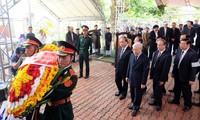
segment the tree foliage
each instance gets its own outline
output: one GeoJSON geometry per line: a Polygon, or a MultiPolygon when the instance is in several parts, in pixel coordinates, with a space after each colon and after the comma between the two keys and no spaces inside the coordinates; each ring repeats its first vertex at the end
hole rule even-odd
{"type": "Polygon", "coordinates": [[[132,18],[133,17],[150,17],[148,16],[161,17],[165,12],[165,6],[159,6],[157,7],[154,0],[127,0],[125,1],[130,4],[127,5],[129,5],[128,8],[129,6],[129,11],[128,11],[132,18]]]}

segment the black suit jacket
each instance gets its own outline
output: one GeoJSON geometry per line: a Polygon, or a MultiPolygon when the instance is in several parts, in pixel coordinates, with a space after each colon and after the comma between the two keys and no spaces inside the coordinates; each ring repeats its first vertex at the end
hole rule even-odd
{"type": "Polygon", "coordinates": [[[159,37],[160,37],[164,38],[168,43],[170,39],[170,29],[171,28],[167,27],[166,36],[164,36],[164,27],[161,27],[159,30],[159,37]]]}
{"type": "Polygon", "coordinates": [[[73,33],[73,42],[72,39],[71,32],[68,32],[66,35],[66,41],[76,47],[77,45],[78,39],[78,35],[73,32],[72,35],[73,33]]]}
{"type": "Polygon", "coordinates": [[[169,42],[175,43],[179,43],[180,41],[180,32],[178,28],[173,29],[172,27],[170,30],[170,41],[169,42]],[[175,41],[172,41],[172,39],[175,39],[175,41]]]}
{"type": "MultiPolygon", "coordinates": [[[[157,43],[156,45],[156,38],[157,40],[156,35],[153,29],[149,34],[150,34],[149,38],[150,42],[150,46],[152,46],[156,47],[157,43]]],[[[159,33],[158,31],[158,35],[159,37],[159,33]]]]}
{"type": "Polygon", "coordinates": [[[151,68],[150,73],[150,79],[154,79],[154,80],[166,82],[168,79],[168,74],[170,69],[172,58],[172,57],[168,51],[166,49],[161,55],[159,58],[157,58],[159,51],[155,51],[153,55],[151,68]]]}
{"type": "Polygon", "coordinates": [[[120,55],[122,48],[119,49],[117,62],[116,67],[116,74],[120,74],[121,76],[125,78],[126,76],[127,69],[130,56],[132,52],[131,48],[128,46],[121,57],[120,59],[120,55]]]}
{"type": "Polygon", "coordinates": [[[184,27],[182,33],[185,34],[189,35],[190,37],[190,39],[192,43],[194,42],[195,32],[195,28],[191,27],[190,34],[188,34],[188,27],[186,27],[188,26],[184,27]]]}
{"type": "Polygon", "coordinates": [[[174,75],[175,79],[178,77],[180,78],[180,81],[185,82],[194,81],[195,79],[195,78],[197,71],[197,67],[192,67],[192,63],[194,63],[198,62],[198,59],[197,54],[193,49],[189,48],[187,52],[183,58],[180,64],[179,68],[178,70],[179,59],[181,55],[181,51],[179,48],[179,51],[178,51],[176,56],[174,60],[174,63],[172,73],[174,75]]]}
{"type": "Polygon", "coordinates": [[[197,37],[195,46],[198,48],[200,48],[200,27],[198,27],[197,30],[197,37]]]}
{"type": "Polygon", "coordinates": [[[148,77],[149,67],[149,59],[143,52],[135,62],[135,58],[134,54],[131,54],[129,61],[126,77],[129,79],[129,82],[131,86],[140,86],[141,84],[146,85],[147,77],[148,77]]]}

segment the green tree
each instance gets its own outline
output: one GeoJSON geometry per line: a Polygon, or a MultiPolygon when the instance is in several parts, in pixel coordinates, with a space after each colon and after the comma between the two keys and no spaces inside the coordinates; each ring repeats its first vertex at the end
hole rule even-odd
{"type": "Polygon", "coordinates": [[[165,14],[165,6],[157,6],[154,0],[127,0],[129,6],[129,10],[128,13],[129,13],[131,17],[150,17],[148,16],[161,17],[165,14]]]}

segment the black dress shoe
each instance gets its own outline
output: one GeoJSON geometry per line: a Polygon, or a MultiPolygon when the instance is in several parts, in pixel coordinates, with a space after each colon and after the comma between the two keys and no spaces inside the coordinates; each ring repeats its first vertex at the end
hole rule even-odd
{"type": "Polygon", "coordinates": [[[132,116],[136,116],[137,114],[137,110],[132,110],[131,114],[132,116]]]}
{"type": "Polygon", "coordinates": [[[183,108],[184,113],[185,112],[189,111],[192,107],[186,106],[183,108]]]}
{"type": "Polygon", "coordinates": [[[156,111],[161,111],[162,107],[161,106],[157,106],[156,109],[156,111]]]}
{"type": "Polygon", "coordinates": [[[146,95],[147,91],[147,87],[146,86],[143,90],[142,88],[143,94],[144,95],[146,95]]]}
{"type": "Polygon", "coordinates": [[[180,103],[181,102],[177,101],[171,100],[173,101],[168,101],[168,103],[173,104],[179,105],[180,103]]]}
{"type": "Polygon", "coordinates": [[[82,78],[83,76],[84,75],[80,75],[79,78],[82,78]]]}
{"type": "Polygon", "coordinates": [[[174,89],[170,89],[172,90],[167,90],[170,92],[174,92],[174,89]]]}
{"type": "Polygon", "coordinates": [[[89,76],[85,76],[84,79],[90,78],[89,77],[89,76]]]}
{"type": "Polygon", "coordinates": [[[131,109],[132,111],[133,107],[133,103],[131,103],[128,105],[128,109],[131,109]]]}
{"type": "Polygon", "coordinates": [[[122,100],[126,98],[126,96],[121,94],[119,99],[122,100]]]}
{"type": "Polygon", "coordinates": [[[156,102],[153,102],[149,103],[149,105],[156,106],[157,105],[156,102]]]}
{"type": "Polygon", "coordinates": [[[120,96],[120,92],[117,92],[116,94],[115,92],[115,96],[120,96]]]}
{"type": "Polygon", "coordinates": [[[198,91],[194,91],[194,93],[200,94],[200,90],[196,90],[198,91]]]}

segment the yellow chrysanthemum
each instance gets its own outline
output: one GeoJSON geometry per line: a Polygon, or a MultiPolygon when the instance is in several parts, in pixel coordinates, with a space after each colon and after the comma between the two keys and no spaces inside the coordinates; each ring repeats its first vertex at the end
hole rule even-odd
{"type": "Polygon", "coordinates": [[[15,96],[16,98],[19,97],[19,96],[21,92],[22,83],[26,83],[33,79],[33,77],[27,74],[27,71],[30,65],[26,65],[24,68],[19,70],[17,76],[14,78],[11,89],[14,89],[15,91],[15,96]]]}
{"type": "Polygon", "coordinates": [[[39,52],[44,51],[57,51],[58,49],[58,47],[56,45],[52,44],[48,44],[44,46],[39,52]]]}

